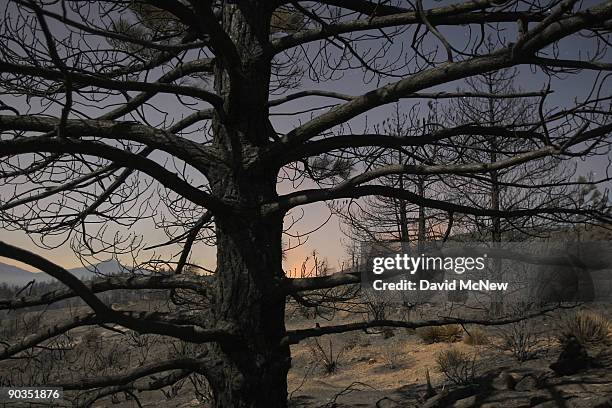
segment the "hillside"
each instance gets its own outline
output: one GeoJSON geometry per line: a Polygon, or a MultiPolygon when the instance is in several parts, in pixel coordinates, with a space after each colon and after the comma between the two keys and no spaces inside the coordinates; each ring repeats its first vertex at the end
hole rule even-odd
{"type": "MultiPolygon", "coordinates": [[[[0,263],[0,284],[5,283],[12,286],[19,286],[24,285],[33,280],[40,282],[43,281],[53,281],[54,279],[45,273],[35,272],[31,272],[16,266],[0,263]]],[[[84,267],[79,267],[68,270],[80,279],[85,280],[89,279],[97,274],[106,275],[118,274],[123,268],[117,260],[113,259],[101,262],[92,266],[84,267]]]]}

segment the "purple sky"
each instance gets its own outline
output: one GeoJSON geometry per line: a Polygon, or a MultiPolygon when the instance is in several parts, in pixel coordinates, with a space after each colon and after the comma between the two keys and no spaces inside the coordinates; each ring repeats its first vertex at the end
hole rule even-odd
{"type": "MultiPolygon", "coordinates": [[[[339,229],[338,220],[332,217],[327,224],[310,235],[306,244],[288,253],[285,265],[286,269],[298,268],[302,260],[314,250],[318,251],[321,257],[327,258],[331,267],[338,268],[343,257],[347,240],[339,229]]],[[[546,109],[553,109],[571,105],[574,98],[583,96],[589,91],[595,74],[591,72],[584,72],[577,76],[554,79],[550,87],[555,91],[547,100],[546,109]]],[[[2,240],[34,250],[47,256],[65,267],[71,267],[79,265],[78,261],[67,246],[49,251],[43,251],[33,245],[29,237],[22,233],[8,232],[0,229],[0,236],[2,240]]],[[[337,91],[355,95],[375,88],[376,84],[363,85],[361,72],[353,72],[336,81],[325,83],[315,83],[306,79],[302,84],[301,89],[320,89],[337,91]]],[[[329,212],[325,204],[314,204],[303,207],[304,217],[292,230],[292,234],[303,234],[316,228],[328,218],[329,212]]],[[[387,105],[355,118],[351,123],[353,132],[357,134],[367,121],[370,126],[383,120],[389,116],[392,106],[387,105]]],[[[522,67],[517,85],[524,91],[535,91],[545,88],[545,77],[540,73],[533,74],[528,67],[522,67]]],[[[324,106],[335,101],[330,99],[313,97],[301,99],[284,105],[274,112],[298,111],[316,106],[324,106]]],[[[574,36],[569,40],[562,42],[562,57],[571,58],[587,51],[591,46],[588,40],[574,36]]],[[[156,103],[172,116],[179,118],[186,113],[171,95],[166,95],[155,98],[156,103]]],[[[137,225],[136,231],[146,236],[148,244],[152,244],[164,241],[165,235],[160,231],[154,229],[147,221],[137,225]]],[[[214,266],[214,248],[207,248],[200,246],[193,251],[191,261],[208,266],[214,266]]],[[[286,116],[274,116],[273,122],[278,132],[287,132],[299,123],[299,119],[286,116]]],[[[606,157],[600,157],[593,161],[580,164],[578,172],[585,174],[591,171],[603,171],[607,163],[606,157]]],[[[459,44],[466,33],[465,28],[456,28],[451,30],[441,29],[453,43],[459,44]]],[[[460,81],[426,91],[443,90],[453,90],[462,86],[460,81]]],[[[399,104],[405,109],[415,103],[420,103],[424,109],[427,105],[427,101],[404,100],[399,104]]],[[[279,193],[287,193],[294,189],[287,183],[279,184],[279,193]]],[[[22,101],[3,99],[4,102],[25,110],[22,101]]],[[[401,48],[397,45],[389,53],[389,58],[394,58],[401,48]]],[[[301,209],[296,209],[292,213],[296,218],[302,215],[301,209]]],[[[155,122],[156,113],[150,110],[151,121],[155,122]]],[[[0,262],[15,263],[11,261],[0,257],[0,262]]],[[[431,39],[431,46],[435,47],[435,39],[431,39]]],[[[302,115],[300,119],[307,119],[309,115],[302,115]]],[[[438,6],[440,2],[435,2],[430,6],[438,6]]],[[[504,35],[512,36],[510,31],[504,35]]],[[[62,30],[58,26],[54,30],[62,30]]],[[[307,188],[308,184],[300,187],[307,188]]]]}

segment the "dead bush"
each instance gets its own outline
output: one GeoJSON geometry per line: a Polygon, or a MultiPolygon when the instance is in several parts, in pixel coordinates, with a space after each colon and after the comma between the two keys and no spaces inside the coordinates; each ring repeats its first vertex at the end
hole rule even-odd
{"type": "Polygon", "coordinates": [[[536,331],[534,324],[527,320],[523,320],[499,329],[498,334],[502,342],[496,347],[504,351],[509,352],[513,357],[522,362],[531,359],[535,356],[538,347],[543,340],[540,338],[540,334],[536,331]]]}
{"type": "Polygon", "coordinates": [[[450,324],[452,325],[436,326],[432,326],[420,328],[417,329],[417,334],[424,342],[428,344],[442,342],[446,342],[450,343],[458,341],[462,339],[463,330],[461,326],[456,324],[450,324]]]}
{"type": "Polygon", "coordinates": [[[478,328],[472,328],[464,334],[463,341],[465,344],[472,345],[485,345],[490,343],[490,340],[487,334],[482,329],[478,328]]]}
{"type": "Polygon", "coordinates": [[[609,341],[612,330],[612,324],[606,317],[598,313],[591,311],[584,310],[572,314],[563,320],[561,332],[560,341],[563,342],[565,338],[574,337],[582,344],[592,344],[603,343],[609,341]]]}
{"type": "Polygon", "coordinates": [[[386,320],[389,316],[390,311],[394,301],[385,295],[379,294],[374,295],[368,292],[364,292],[361,296],[363,305],[367,314],[367,320],[386,320]]]}
{"type": "Polygon", "coordinates": [[[381,350],[381,356],[382,360],[387,368],[391,369],[395,369],[399,367],[399,361],[400,353],[399,346],[398,342],[394,341],[389,341],[382,345],[381,350]]]}
{"type": "Polygon", "coordinates": [[[338,350],[334,350],[332,339],[329,337],[328,347],[324,347],[318,339],[314,338],[310,344],[310,348],[315,361],[323,370],[325,374],[333,374],[338,370],[341,357],[344,351],[343,346],[338,350]]]}
{"type": "Polygon", "coordinates": [[[472,356],[455,348],[450,348],[439,353],[436,358],[436,362],[438,370],[443,373],[448,380],[457,385],[467,385],[473,383],[476,375],[476,355],[472,356]]]}

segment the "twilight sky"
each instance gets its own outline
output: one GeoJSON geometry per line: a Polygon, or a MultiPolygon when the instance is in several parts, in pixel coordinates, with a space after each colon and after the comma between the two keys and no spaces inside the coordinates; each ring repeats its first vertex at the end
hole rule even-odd
{"type": "MultiPolygon", "coordinates": [[[[298,268],[304,258],[315,250],[323,257],[328,259],[330,267],[338,268],[345,255],[344,245],[348,243],[348,239],[340,232],[338,220],[333,217],[325,225],[309,236],[306,244],[288,253],[285,264],[286,271],[298,268]]],[[[584,72],[577,76],[555,78],[551,84],[554,93],[547,99],[546,110],[559,109],[572,104],[575,98],[579,98],[587,94],[595,77],[594,72],[584,72]]],[[[22,246],[42,254],[65,267],[72,267],[80,265],[68,245],[48,251],[36,247],[27,235],[0,229],[0,239],[12,244],[22,246]]],[[[361,72],[353,72],[344,75],[342,79],[324,83],[317,83],[310,80],[304,80],[300,89],[318,89],[331,90],[356,95],[375,88],[376,84],[364,84],[361,72]]],[[[291,234],[302,234],[317,228],[328,218],[329,212],[325,204],[312,204],[292,211],[290,215],[298,218],[304,214],[302,220],[293,227],[291,234]]],[[[384,120],[389,114],[392,106],[387,105],[360,116],[351,122],[353,133],[363,131],[366,121],[370,127],[384,120]]],[[[546,85],[545,77],[540,73],[532,73],[528,67],[521,67],[517,87],[524,91],[533,91],[542,90],[546,85]]],[[[325,106],[336,101],[327,98],[311,97],[296,100],[273,110],[273,112],[283,112],[300,111],[318,106],[325,106]]],[[[590,44],[588,40],[575,36],[561,43],[561,57],[574,58],[589,51],[590,44]]],[[[148,244],[163,242],[166,238],[162,231],[157,230],[148,222],[141,222],[132,231],[145,236],[148,244]]],[[[166,95],[153,98],[152,104],[156,104],[173,116],[179,117],[186,112],[176,103],[173,96],[166,95]]],[[[309,118],[310,113],[296,117],[284,116],[273,116],[272,120],[277,131],[285,133],[299,124],[299,120],[309,118]]],[[[192,251],[191,262],[199,263],[208,267],[214,266],[214,248],[199,246],[192,251]]],[[[606,169],[607,161],[605,157],[600,157],[588,163],[579,163],[579,174],[585,174],[592,170],[600,173],[606,169]]],[[[450,30],[442,28],[441,30],[453,44],[460,44],[467,32],[465,28],[457,28],[450,30]]],[[[16,107],[21,111],[27,110],[21,99],[2,97],[3,102],[16,107]]],[[[427,100],[402,100],[399,105],[406,110],[415,103],[420,103],[424,112],[427,105],[427,100]]],[[[456,81],[427,91],[454,90],[461,87],[461,81],[456,81]]],[[[293,186],[288,183],[281,183],[278,188],[281,194],[293,191],[293,186]]],[[[389,58],[394,58],[402,47],[396,46],[389,52],[389,58]]],[[[440,2],[424,1],[425,8],[439,6],[440,2]]],[[[147,113],[153,123],[158,113],[150,109],[147,113]]],[[[62,28],[56,25],[52,27],[55,33],[61,33],[62,28]]],[[[13,261],[0,257],[0,262],[17,264],[13,261]]],[[[8,191],[0,185],[0,198],[8,191]]],[[[435,38],[430,40],[432,48],[436,46],[435,38]]],[[[163,163],[164,157],[157,155],[157,159],[163,163]]],[[[313,187],[305,183],[300,189],[313,187]]],[[[511,29],[505,35],[512,37],[511,29]]]]}

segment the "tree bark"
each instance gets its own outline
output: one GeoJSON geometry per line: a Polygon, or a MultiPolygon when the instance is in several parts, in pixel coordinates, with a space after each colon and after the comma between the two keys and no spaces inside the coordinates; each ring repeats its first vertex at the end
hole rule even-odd
{"type": "MultiPolygon", "coordinates": [[[[490,171],[490,180],[491,186],[490,190],[491,210],[499,211],[501,207],[500,196],[499,175],[497,170],[490,171]]],[[[503,297],[500,293],[494,292],[491,295],[490,314],[495,317],[503,315],[504,305],[503,297]]],[[[491,237],[493,245],[498,245],[502,242],[501,229],[501,218],[498,216],[492,216],[491,237]]],[[[497,153],[499,149],[496,136],[491,136],[489,141],[490,147],[490,162],[493,163],[497,161],[497,153]]],[[[494,102],[491,98],[488,102],[489,126],[494,126],[498,125],[495,111],[494,102]]],[[[494,279],[500,279],[502,274],[502,264],[501,259],[494,259],[493,273],[494,279]]],[[[493,81],[490,76],[486,76],[487,80],[488,89],[491,93],[495,91],[493,81]]]]}
{"type": "MultiPolygon", "coordinates": [[[[282,214],[264,215],[253,213],[219,213],[215,215],[217,258],[217,285],[212,306],[212,316],[218,325],[229,325],[239,339],[235,342],[209,345],[211,354],[219,364],[211,369],[208,379],[213,391],[215,408],[262,408],[287,406],[287,376],[290,365],[290,348],[280,343],[285,335],[285,295],[281,288],[284,273],[282,267],[282,214]]],[[[270,11],[259,2],[241,2],[240,6],[225,1],[222,24],[223,28],[235,46],[235,50],[219,49],[215,73],[215,92],[223,98],[223,115],[214,113],[212,127],[215,148],[225,157],[226,166],[219,166],[209,177],[213,195],[242,209],[253,209],[264,203],[276,200],[277,169],[257,162],[258,154],[275,135],[268,118],[268,106],[270,74],[270,58],[265,49],[269,33],[270,11]],[[225,52],[232,58],[223,58],[225,52]]]]}
{"type": "Polygon", "coordinates": [[[219,281],[214,307],[214,317],[220,321],[229,322],[238,332],[241,340],[234,344],[212,346],[212,351],[222,362],[209,379],[213,389],[216,408],[246,408],[285,407],[287,398],[287,374],[290,367],[290,347],[279,345],[286,333],[284,324],[285,298],[280,287],[282,276],[280,239],[282,231],[282,222],[280,218],[261,220],[247,220],[229,217],[217,220],[218,275],[219,281]]]}

